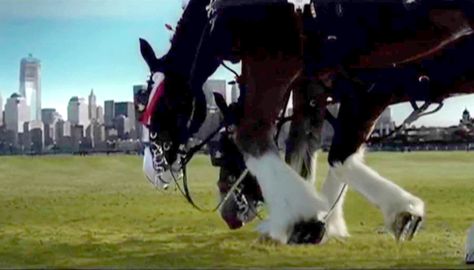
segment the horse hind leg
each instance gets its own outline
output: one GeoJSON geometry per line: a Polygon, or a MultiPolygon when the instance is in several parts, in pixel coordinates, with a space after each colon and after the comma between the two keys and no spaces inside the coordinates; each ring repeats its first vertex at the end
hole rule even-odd
{"type": "Polygon", "coordinates": [[[385,98],[377,98],[371,95],[360,97],[357,99],[350,99],[342,101],[338,118],[340,125],[336,131],[329,155],[329,160],[336,177],[341,181],[351,186],[364,196],[371,202],[380,208],[384,216],[385,224],[388,230],[395,236],[396,240],[411,240],[416,233],[424,216],[424,204],[422,200],[377,173],[363,162],[363,151],[361,146],[372,131],[373,126],[379,115],[382,113],[389,101],[385,98]]]}
{"type": "MultiPolygon", "coordinates": [[[[322,131],[326,110],[326,96],[321,86],[317,83],[310,81],[302,81],[293,92],[293,117],[287,142],[286,162],[297,172],[310,183],[314,184],[316,181],[316,175],[317,151],[321,149],[322,131]]],[[[336,178],[333,171],[329,170],[328,175],[322,187],[322,193],[328,201],[328,205],[333,207],[331,213],[325,221],[326,225],[326,238],[334,237],[341,238],[348,237],[349,235],[343,213],[344,198],[346,194],[346,190],[345,185],[336,178]]]]}
{"type": "Polygon", "coordinates": [[[328,201],[329,207],[331,207],[330,211],[326,220],[327,237],[345,238],[350,236],[346,223],[344,216],[343,206],[345,201],[345,197],[347,193],[347,187],[336,175],[334,168],[330,167],[326,178],[323,184],[322,190],[322,194],[326,197],[328,201]]]}
{"type": "Polygon", "coordinates": [[[318,84],[303,80],[296,85],[296,88],[293,92],[293,112],[289,135],[286,144],[286,148],[285,159],[288,164],[306,180],[314,184],[316,180],[317,151],[321,149],[321,132],[324,119],[325,105],[324,96],[324,91],[318,84]],[[321,103],[312,103],[316,101],[321,103]]]}

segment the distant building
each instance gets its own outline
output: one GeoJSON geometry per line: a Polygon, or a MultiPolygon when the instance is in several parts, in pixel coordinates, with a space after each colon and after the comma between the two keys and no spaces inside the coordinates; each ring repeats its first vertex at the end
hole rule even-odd
{"type": "Polygon", "coordinates": [[[62,118],[60,114],[53,108],[47,108],[41,110],[42,120],[44,124],[52,125],[56,123],[55,122],[62,118]]]}
{"type": "Polygon", "coordinates": [[[61,119],[61,115],[54,109],[52,108],[48,108],[50,109],[42,109],[42,121],[44,124],[44,143],[46,146],[54,144],[56,141],[56,123],[61,119]]]}
{"type": "Polygon", "coordinates": [[[69,122],[74,125],[80,125],[84,127],[88,126],[90,122],[89,120],[88,107],[86,103],[84,98],[74,97],[72,97],[69,102],[68,107],[68,118],[67,118],[69,122]]]}
{"type": "MultiPolygon", "coordinates": [[[[146,129],[144,128],[143,124],[138,121],[137,115],[135,115],[135,119],[136,139],[143,141],[144,133],[146,129]]],[[[146,91],[147,87],[146,85],[135,85],[133,86],[133,90],[134,98],[136,94],[141,91],[146,91]]],[[[146,136],[148,136],[147,134],[146,136]]]]}
{"type": "Polygon", "coordinates": [[[99,149],[104,148],[105,139],[105,127],[101,124],[96,121],[94,121],[88,128],[86,134],[87,132],[87,136],[90,140],[93,148],[99,149]]]}
{"type": "Polygon", "coordinates": [[[460,125],[462,126],[473,127],[474,125],[474,120],[472,117],[471,119],[470,113],[466,108],[463,112],[462,117],[460,121],[460,125]]]}
{"type": "Polygon", "coordinates": [[[76,125],[72,124],[71,127],[71,133],[72,149],[73,151],[77,151],[81,150],[81,147],[84,142],[84,138],[85,130],[84,126],[80,125],[76,125]]]}
{"type": "MultiPolygon", "coordinates": [[[[26,125],[25,130],[25,138],[29,144],[29,149],[31,151],[36,153],[40,153],[43,151],[45,138],[44,137],[44,125],[42,121],[38,120],[33,120],[24,124],[26,125]]],[[[25,143],[26,147],[28,144],[25,143]]]]}
{"type": "Polygon", "coordinates": [[[104,102],[104,123],[106,127],[113,127],[113,123],[115,116],[115,102],[112,100],[108,100],[104,102]]]}
{"type": "Polygon", "coordinates": [[[213,93],[216,92],[220,94],[224,97],[225,100],[227,100],[226,89],[226,81],[224,80],[207,80],[204,85],[203,87],[206,98],[208,109],[212,109],[216,108],[216,105],[213,93]]]}
{"type": "Polygon", "coordinates": [[[125,126],[119,126],[115,125],[118,132],[120,138],[126,138],[122,136],[126,136],[128,138],[136,138],[136,123],[137,123],[135,115],[135,110],[133,102],[116,102],[115,105],[115,117],[114,122],[115,124],[119,123],[122,124],[123,122],[121,116],[126,116],[126,122],[125,126]],[[121,133],[122,127],[123,127],[125,131],[121,133]]]}
{"type": "Polygon", "coordinates": [[[97,110],[96,97],[93,91],[93,89],[92,88],[89,96],[88,99],[89,103],[88,104],[88,115],[90,120],[97,119],[97,110]]]}
{"type": "Polygon", "coordinates": [[[193,136],[196,139],[201,140],[201,141],[206,139],[211,133],[217,129],[222,121],[222,115],[218,109],[209,109],[207,113],[206,118],[198,132],[193,136]]]}
{"type": "Polygon", "coordinates": [[[121,115],[123,115],[132,119],[135,119],[135,111],[133,102],[116,102],[115,105],[115,117],[117,117],[121,115]]]}
{"type": "Polygon", "coordinates": [[[117,131],[117,136],[121,139],[129,139],[133,137],[134,127],[133,129],[134,123],[134,119],[132,119],[122,114],[121,114],[116,117],[114,121],[114,125],[117,131]]]}
{"type": "Polygon", "coordinates": [[[20,65],[20,93],[25,99],[30,111],[31,120],[41,120],[41,64],[39,60],[35,58],[30,54],[27,58],[22,58],[20,65]]]}
{"type": "Polygon", "coordinates": [[[96,112],[97,122],[101,124],[104,124],[104,109],[101,105],[97,106],[96,112]]]}
{"type": "Polygon", "coordinates": [[[396,127],[392,117],[392,112],[391,107],[387,107],[383,112],[377,121],[374,128],[373,135],[376,136],[385,136],[391,133],[396,127]]]}
{"type": "Polygon", "coordinates": [[[240,95],[240,91],[237,83],[236,83],[232,85],[231,90],[231,103],[235,103],[237,102],[240,95]]]}
{"type": "Polygon", "coordinates": [[[13,131],[15,133],[23,133],[23,127],[24,123],[30,121],[30,113],[29,108],[24,97],[20,95],[15,93],[10,96],[6,103],[5,108],[5,117],[4,122],[7,130],[13,131]]]}
{"type": "Polygon", "coordinates": [[[145,85],[134,85],[133,88],[133,93],[134,95],[139,92],[143,90],[146,90],[147,88],[147,86],[145,85]]]}
{"type": "Polygon", "coordinates": [[[0,127],[4,126],[3,125],[3,100],[1,93],[0,94],[0,127]]]}

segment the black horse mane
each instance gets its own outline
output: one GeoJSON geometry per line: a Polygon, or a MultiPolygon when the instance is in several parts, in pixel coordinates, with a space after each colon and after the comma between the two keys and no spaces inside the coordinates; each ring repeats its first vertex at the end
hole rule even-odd
{"type": "MultiPolygon", "coordinates": [[[[178,22],[173,36],[171,40],[171,48],[167,55],[169,59],[169,64],[172,72],[177,72],[185,70],[187,72],[191,71],[192,60],[189,59],[195,59],[196,54],[196,50],[192,49],[194,44],[197,44],[202,34],[202,32],[207,22],[207,14],[206,7],[210,2],[210,0],[191,0],[185,9],[182,16],[178,22]]],[[[190,74],[180,74],[186,76],[190,74]]]]}

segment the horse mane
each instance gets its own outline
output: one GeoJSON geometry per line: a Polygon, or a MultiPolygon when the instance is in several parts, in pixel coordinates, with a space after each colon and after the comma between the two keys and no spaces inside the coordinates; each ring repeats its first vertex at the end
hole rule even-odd
{"type": "Polygon", "coordinates": [[[202,34],[202,32],[208,20],[206,8],[209,4],[211,0],[190,0],[184,11],[184,12],[177,24],[174,34],[171,40],[171,48],[167,55],[170,55],[179,58],[171,63],[173,70],[179,65],[182,69],[184,64],[187,72],[191,69],[192,61],[181,61],[183,60],[195,58],[196,51],[191,44],[197,44],[202,34]]]}

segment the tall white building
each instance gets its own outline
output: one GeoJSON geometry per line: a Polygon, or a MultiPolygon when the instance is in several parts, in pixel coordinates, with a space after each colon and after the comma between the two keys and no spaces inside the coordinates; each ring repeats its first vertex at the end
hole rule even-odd
{"type": "Polygon", "coordinates": [[[388,135],[391,131],[395,129],[395,123],[392,118],[392,112],[391,107],[387,107],[384,111],[380,116],[376,123],[374,128],[374,132],[377,132],[379,136],[383,136],[388,135]]]}
{"type": "Polygon", "coordinates": [[[29,56],[21,60],[20,69],[20,94],[25,98],[26,102],[29,107],[31,120],[41,120],[41,64],[39,60],[35,58],[30,54],[29,56]]]}
{"type": "Polygon", "coordinates": [[[89,103],[88,106],[88,112],[89,118],[90,120],[97,119],[97,108],[96,97],[93,91],[93,89],[92,88],[90,94],[88,98],[89,103]]]}
{"type": "Polygon", "coordinates": [[[68,118],[67,118],[70,123],[74,125],[80,125],[84,127],[84,130],[88,126],[90,122],[89,119],[88,106],[84,98],[74,97],[72,97],[69,102],[68,105],[68,118]]]}
{"type": "Polygon", "coordinates": [[[29,108],[25,99],[25,98],[18,94],[14,93],[7,101],[5,107],[5,117],[4,122],[7,130],[13,131],[16,133],[23,133],[24,122],[30,122],[30,113],[29,108]]]}

